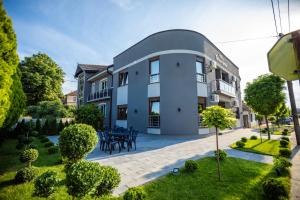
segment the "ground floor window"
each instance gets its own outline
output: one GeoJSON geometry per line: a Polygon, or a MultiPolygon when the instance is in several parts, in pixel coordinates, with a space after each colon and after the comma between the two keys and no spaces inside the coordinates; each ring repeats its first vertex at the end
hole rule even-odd
{"type": "Polygon", "coordinates": [[[158,128],[160,127],[160,99],[158,98],[150,98],[149,101],[149,120],[148,125],[149,127],[158,128]]]}
{"type": "Polygon", "coordinates": [[[100,103],[98,106],[104,118],[106,117],[106,103],[100,103]]]}
{"type": "Polygon", "coordinates": [[[203,126],[202,119],[201,115],[200,115],[203,111],[204,110],[206,109],[206,98],[204,97],[198,97],[198,109],[199,123],[199,127],[202,127],[203,126]]]}
{"type": "Polygon", "coordinates": [[[118,112],[117,119],[120,120],[127,120],[127,112],[128,108],[127,110],[127,105],[119,105],[118,108],[118,112]]]}

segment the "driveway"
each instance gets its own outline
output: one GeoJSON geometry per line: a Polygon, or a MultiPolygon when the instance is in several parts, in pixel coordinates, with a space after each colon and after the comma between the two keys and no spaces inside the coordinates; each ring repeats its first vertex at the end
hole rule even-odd
{"type": "MultiPolygon", "coordinates": [[[[124,150],[120,153],[115,152],[111,155],[110,155],[99,150],[99,143],[96,149],[88,155],[87,159],[105,165],[109,165],[117,168],[121,175],[121,184],[113,193],[117,195],[125,191],[130,187],[138,186],[155,179],[170,172],[174,167],[182,167],[187,159],[191,159],[195,160],[207,156],[212,156],[215,149],[215,135],[205,137],[195,136],[175,136],[153,135],[145,135],[141,134],[138,138],[137,145],[137,151],[132,151],[128,152],[124,150]]],[[[219,136],[219,146],[228,152],[229,156],[266,163],[272,163],[272,158],[273,157],[239,151],[230,148],[229,145],[243,137],[249,137],[252,135],[260,135],[252,129],[238,129],[219,136]]],[[[57,142],[57,137],[52,136],[48,138],[54,142],[57,142]]],[[[272,139],[276,139],[281,136],[272,136],[272,139]]]]}

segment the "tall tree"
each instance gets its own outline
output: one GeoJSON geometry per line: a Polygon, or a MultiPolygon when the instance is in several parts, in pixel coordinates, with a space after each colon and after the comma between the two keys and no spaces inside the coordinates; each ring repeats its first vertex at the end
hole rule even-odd
{"type": "Polygon", "coordinates": [[[41,101],[48,101],[57,100],[61,98],[63,94],[62,93],[62,85],[63,81],[64,73],[61,67],[56,64],[48,55],[42,53],[38,53],[30,57],[27,57],[22,61],[20,65],[22,73],[22,82],[24,91],[27,97],[27,105],[35,105],[41,101]]]}
{"type": "Polygon", "coordinates": [[[274,114],[275,118],[276,118],[276,122],[278,126],[279,128],[280,126],[280,122],[279,124],[280,119],[285,118],[283,117],[288,117],[290,114],[290,110],[286,105],[285,103],[282,103],[276,110],[274,114]]]}
{"type": "Polygon", "coordinates": [[[210,107],[209,107],[200,114],[203,118],[203,124],[209,127],[215,127],[216,131],[216,144],[217,154],[217,158],[218,176],[220,181],[221,179],[220,167],[219,156],[219,144],[218,140],[219,130],[224,130],[225,128],[229,128],[235,125],[236,119],[234,116],[234,114],[230,109],[226,109],[219,106],[212,106],[210,107]]]}
{"type": "Polygon", "coordinates": [[[258,121],[259,129],[261,142],[262,144],[262,139],[261,126],[263,118],[263,116],[259,114],[254,115],[256,116],[256,120],[258,121]]]}
{"type": "Polygon", "coordinates": [[[245,90],[245,96],[244,98],[247,104],[256,112],[264,116],[266,121],[268,133],[268,139],[270,139],[270,133],[268,120],[268,116],[274,113],[281,103],[283,103],[285,99],[285,95],[283,91],[284,87],[284,80],[277,76],[273,74],[267,74],[259,76],[256,80],[255,78],[252,83],[247,83],[245,90]]]}
{"type": "Polygon", "coordinates": [[[0,128],[5,128],[15,122],[16,120],[23,111],[23,107],[25,99],[20,81],[20,77],[18,73],[18,63],[19,61],[17,53],[17,46],[16,35],[13,29],[11,19],[7,15],[4,9],[3,5],[2,0],[0,0],[0,98],[0,128]]]}

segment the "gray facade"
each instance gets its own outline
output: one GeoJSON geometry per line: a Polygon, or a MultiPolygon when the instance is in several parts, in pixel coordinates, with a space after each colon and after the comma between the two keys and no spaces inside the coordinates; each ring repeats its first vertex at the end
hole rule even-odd
{"type": "MultiPolygon", "coordinates": [[[[108,99],[112,101],[109,107],[111,114],[111,126],[133,127],[138,130],[145,133],[160,134],[206,134],[213,131],[201,126],[201,120],[199,117],[199,110],[205,109],[205,107],[218,104],[224,107],[229,108],[236,112],[238,118],[242,111],[239,69],[214,45],[205,37],[201,34],[193,31],[183,30],[170,30],[153,34],[129,48],[115,57],[111,71],[112,75],[106,73],[108,80],[112,82],[112,96],[108,99]],[[153,70],[159,68],[159,72],[154,75],[150,68],[153,70]],[[154,83],[150,82],[153,75],[156,80],[154,83]],[[128,79],[125,84],[121,80],[126,80],[125,76],[128,79]],[[201,67],[196,66],[196,62],[201,67]],[[154,68],[151,68],[152,63],[154,68]]],[[[88,77],[85,86],[85,93],[90,93],[92,81],[88,77]]],[[[237,123],[237,127],[241,126],[241,118],[237,123]]],[[[85,72],[89,76],[90,72],[85,72]]],[[[88,103],[87,99],[84,103],[88,103]]]]}

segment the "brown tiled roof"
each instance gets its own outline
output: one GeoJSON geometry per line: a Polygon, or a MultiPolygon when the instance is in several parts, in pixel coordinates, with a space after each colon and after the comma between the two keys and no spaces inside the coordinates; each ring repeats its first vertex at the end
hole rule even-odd
{"type": "Polygon", "coordinates": [[[108,65],[103,65],[87,64],[78,64],[77,67],[75,74],[75,77],[77,77],[79,73],[81,73],[83,71],[90,71],[99,72],[103,71],[107,69],[108,65]]]}
{"type": "Polygon", "coordinates": [[[64,95],[67,96],[77,96],[77,90],[73,91],[72,91],[64,95]]]}

